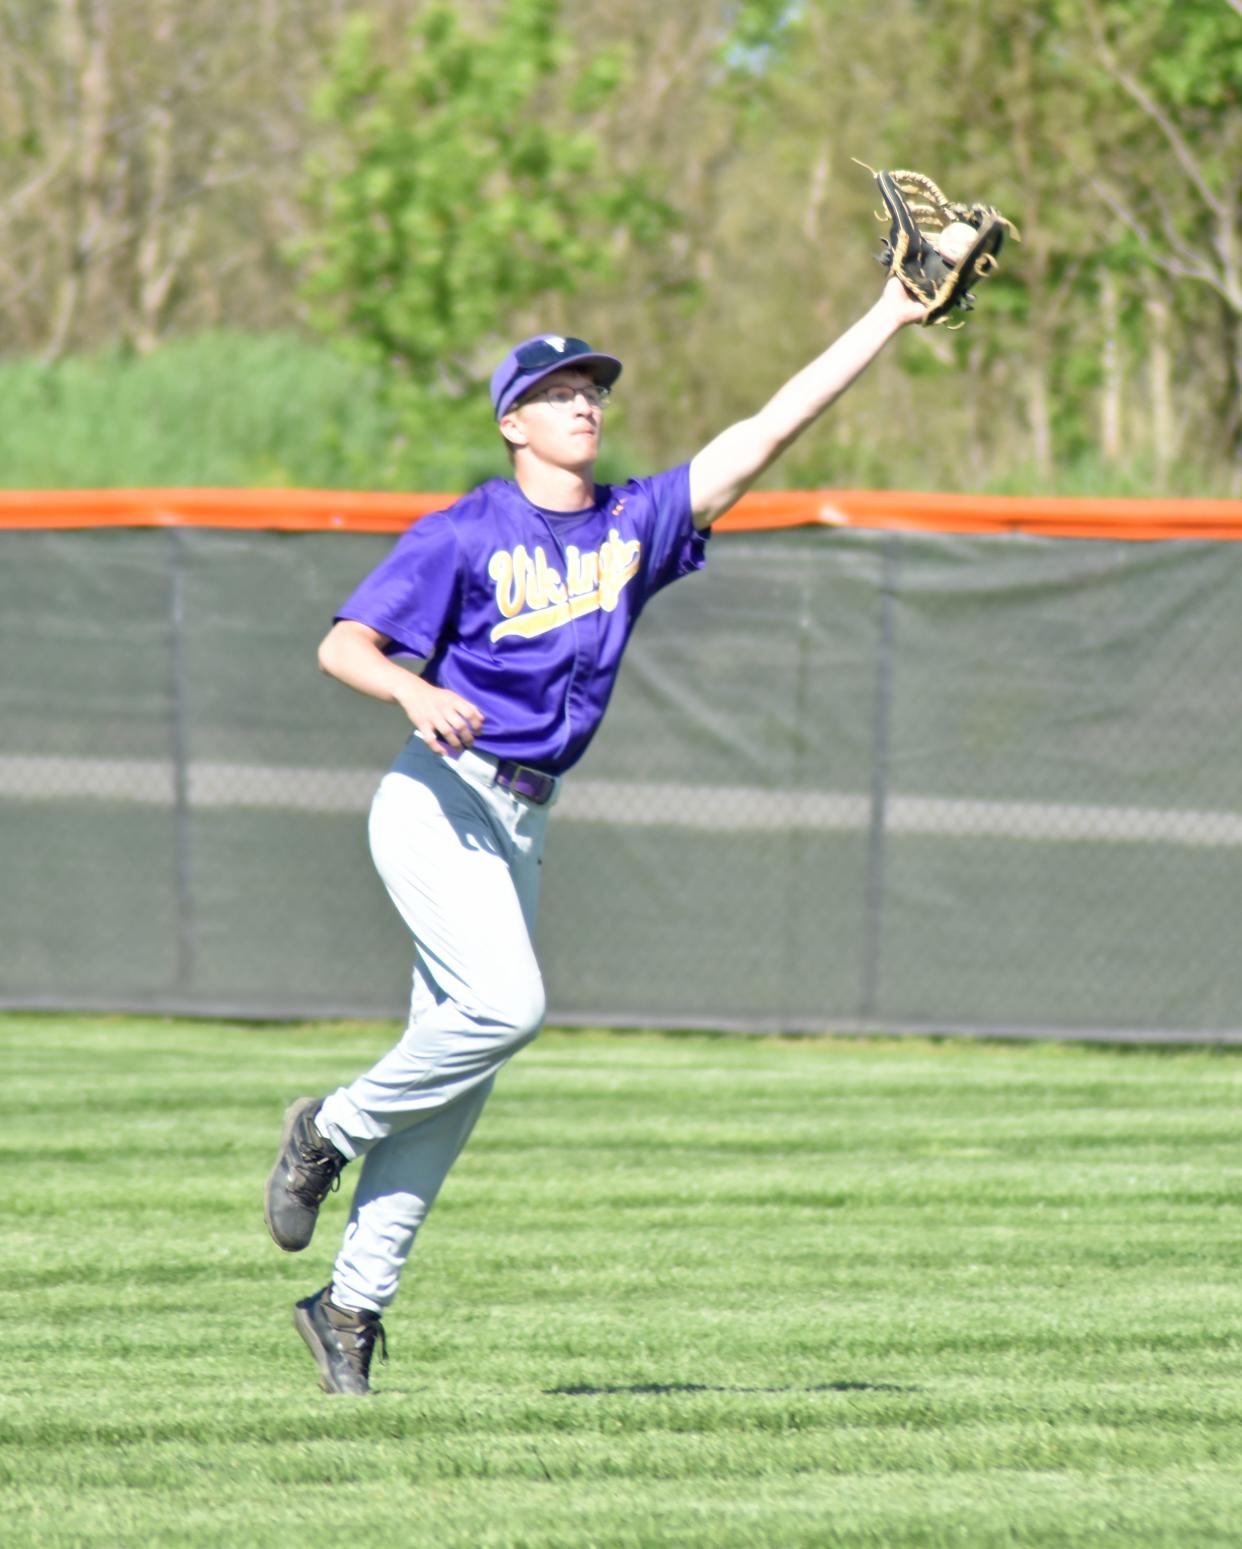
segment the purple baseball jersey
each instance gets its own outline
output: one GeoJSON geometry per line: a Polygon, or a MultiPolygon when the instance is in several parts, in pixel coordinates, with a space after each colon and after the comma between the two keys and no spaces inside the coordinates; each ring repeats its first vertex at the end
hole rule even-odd
{"type": "Polygon", "coordinates": [[[583,512],[559,513],[532,506],[514,482],[495,479],[413,525],[383,562],[362,582],[335,617],[365,624],[390,639],[389,653],[428,658],[423,677],[474,702],[486,717],[475,749],[561,775],[581,758],[607,707],[625,645],[648,597],[672,581],[704,565],[707,534],[693,528],[687,463],[664,473],[615,486],[597,484],[594,504],[583,512]]]}

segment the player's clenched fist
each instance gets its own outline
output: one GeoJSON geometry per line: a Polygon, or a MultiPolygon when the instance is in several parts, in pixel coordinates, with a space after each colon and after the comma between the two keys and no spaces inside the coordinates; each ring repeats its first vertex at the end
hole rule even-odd
{"type": "Polygon", "coordinates": [[[401,692],[399,701],[423,742],[434,752],[442,754],[471,746],[485,718],[476,705],[451,690],[430,684],[416,677],[411,677],[411,684],[401,692]]]}

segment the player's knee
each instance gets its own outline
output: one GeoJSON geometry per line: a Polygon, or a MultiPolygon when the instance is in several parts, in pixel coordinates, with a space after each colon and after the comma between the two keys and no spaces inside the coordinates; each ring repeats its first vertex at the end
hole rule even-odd
{"type": "Polygon", "coordinates": [[[524,988],[523,994],[517,998],[511,1008],[511,1024],[515,1033],[524,1041],[534,1038],[542,1025],[546,1012],[546,996],[542,978],[536,975],[524,988]]]}
{"type": "Polygon", "coordinates": [[[495,1020],[501,1032],[502,1040],[506,1047],[517,1048],[532,1040],[538,1032],[546,1013],[546,996],[541,976],[535,975],[510,987],[496,1011],[495,1020]]]}

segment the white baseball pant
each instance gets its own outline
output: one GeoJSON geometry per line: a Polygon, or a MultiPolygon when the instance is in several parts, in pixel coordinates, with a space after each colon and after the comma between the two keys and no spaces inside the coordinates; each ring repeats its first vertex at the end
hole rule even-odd
{"type": "Polygon", "coordinates": [[[374,865],[414,937],[416,953],[409,1020],[401,1040],[366,1073],[327,1097],[315,1121],[321,1133],[349,1159],[362,1159],[349,1220],[334,1270],[331,1297],[338,1306],[380,1312],[392,1301],[415,1238],[449,1170],[467,1140],[501,1066],[536,1035],[545,1011],[544,989],[532,942],[537,910],[540,866],[550,804],[538,806],[491,783],[495,768],[486,757],[468,752],[451,761],[412,739],[393,772],[383,778],[372,805],[369,830],[374,865]]]}

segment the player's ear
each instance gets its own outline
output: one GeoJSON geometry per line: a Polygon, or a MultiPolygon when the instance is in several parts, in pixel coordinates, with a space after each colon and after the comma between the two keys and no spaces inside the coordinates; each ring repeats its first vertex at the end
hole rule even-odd
{"type": "Polygon", "coordinates": [[[526,446],[528,442],[528,437],[516,410],[511,410],[505,413],[498,422],[500,431],[504,439],[512,449],[526,446]]]}

